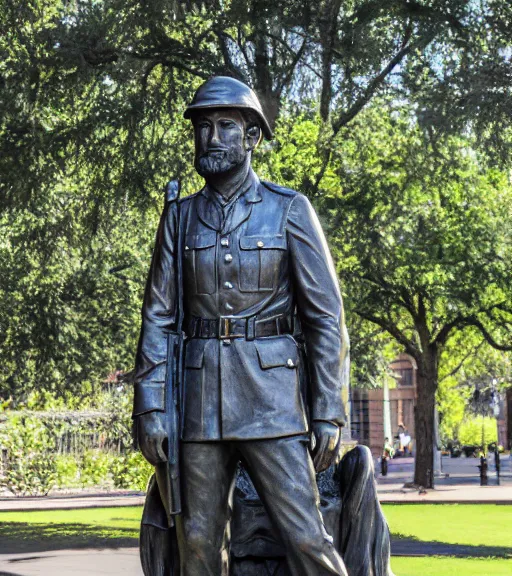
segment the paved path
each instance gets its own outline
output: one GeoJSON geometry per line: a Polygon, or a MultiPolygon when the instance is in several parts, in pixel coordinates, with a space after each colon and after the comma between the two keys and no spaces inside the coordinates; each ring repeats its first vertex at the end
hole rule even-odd
{"type": "Polygon", "coordinates": [[[135,492],[134,493],[114,494],[79,495],[31,498],[16,498],[10,497],[0,498],[0,511],[19,511],[42,510],[72,509],[83,508],[97,508],[127,506],[143,506],[145,496],[141,493],[135,492]]]}
{"type": "MultiPolygon", "coordinates": [[[[404,488],[404,484],[411,481],[413,477],[414,462],[412,458],[403,458],[390,461],[388,475],[384,477],[377,473],[377,479],[379,498],[381,502],[414,503],[424,502],[435,503],[456,503],[463,502],[512,504],[512,461],[508,456],[502,459],[500,482],[498,487],[493,458],[489,459],[489,486],[480,486],[480,481],[478,468],[479,460],[474,458],[442,458],[443,473],[448,476],[435,478],[435,490],[429,491],[425,494],[419,494],[418,490],[404,488]]],[[[377,472],[381,469],[376,465],[377,472]]]]}
{"type": "Polygon", "coordinates": [[[99,575],[122,576],[143,576],[139,561],[138,548],[127,548],[126,549],[108,550],[87,549],[78,551],[68,550],[35,554],[0,555],[0,576],[84,576],[99,575]]]}

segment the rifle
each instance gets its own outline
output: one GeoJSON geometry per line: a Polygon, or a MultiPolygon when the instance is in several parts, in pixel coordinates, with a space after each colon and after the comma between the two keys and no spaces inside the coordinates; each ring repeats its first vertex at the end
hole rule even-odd
{"type": "Polygon", "coordinates": [[[182,327],[183,321],[182,259],[182,241],[180,231],[179,201],[180,183],[178,179],[169,181],[166,187],[166,203],[171,204],[168,211],[175,210],[176,232],[174,241],[175,259],[176,297],[176,331],[167,334],[167,364],[165,384],[165,405],[167,444],[164,448],[167,456],[167,461],[157,465],[155,469],[155,474],[161,499],[165,510],[169,527],[174,527],[174,516],[181,513],[181,498],[179,461],[180,425],[179,420],[180,398],[180,382],[182,371],[183,343],[182,327]]]}

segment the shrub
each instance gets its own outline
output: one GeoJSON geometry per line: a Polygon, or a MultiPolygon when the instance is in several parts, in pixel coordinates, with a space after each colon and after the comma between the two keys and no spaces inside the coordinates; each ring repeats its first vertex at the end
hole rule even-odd
{"type": "Polygon", "coordinates": [[[80,482],[82,486],[104,486],[110,483],[110,471],[114,456],[111,454],[98,449],[85,450],[78,463],[80,474],[80,482]]]}
{"type": "Polygon", "coordinates": [[[67,488],[80,486],[80,475],[79,464],[75,456],[71,455],[58,455],[56,458],[56,475],[57,473],[56,485],[60,488],[67,488]]]}
{"type": "Polygon", "coordinates": [[[459,428],[458,436],[459,440],[462,445],[477,446],[482,446],[482,426],[483,428],[483,445],[486,446],[490,443],[497,441],[497,428],[495,419],[488,417],[473,417],[462,422],[459,428]]]}
{"type": "Polygon", "coordinates": [[[127,489],[133,489],[141,491],[145,491],[150,478],[154,471],[153,466],[146,461],[140,452],[132,451],[116,456],[111,468],[114,485],[116,488],[127,489]]]}
{"type": "Polygon", "coordinates": [[[39,419],[10,412],[5,423],[0,429],[0,445],[4,453],[2,471],[0,477],[0,486],[5,487],[17,496],[29,496],[46,495],[55,484],[57,477],[57,470],[55,448],[55,439],[43,422],[39,419]]]}

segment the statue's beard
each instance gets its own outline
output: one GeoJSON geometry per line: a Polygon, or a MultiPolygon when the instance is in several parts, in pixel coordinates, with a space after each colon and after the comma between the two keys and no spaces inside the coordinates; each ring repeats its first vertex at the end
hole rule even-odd
{"type": "Polygon", "coordinates": [[[226,173],[243,164],[246,157],[246,152],[240,145],[226,149],[211,149],[197,158],[195,163],[197,172],[204,177],[211,175],[221,174],[226,173]]]}

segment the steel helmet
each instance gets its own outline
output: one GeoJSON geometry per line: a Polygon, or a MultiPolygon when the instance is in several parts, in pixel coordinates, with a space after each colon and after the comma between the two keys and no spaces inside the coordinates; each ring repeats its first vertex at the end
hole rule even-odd
{"type": "Polygon", "coordinates": [[[194,111],[209,108],[233,108],[249,110],[253,111],[260,119],[263,135],[269,140],[273,139],[273,134],[269,124],[257,96],[251,88],[242,82],[233,78],[224,76],[215,76],[201,85],[196,92],[191,103],[186,109],[184,117],[189,119],[194,111]]]}

